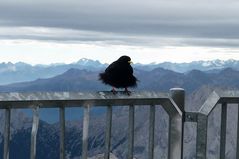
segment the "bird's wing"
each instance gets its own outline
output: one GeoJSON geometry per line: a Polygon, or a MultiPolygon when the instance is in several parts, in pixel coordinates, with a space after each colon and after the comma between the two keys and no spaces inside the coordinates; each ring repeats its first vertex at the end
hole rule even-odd
{"type": "Polygon", "coordinates": [[[119,69],[120,71],[120,66],[115,62],[114,62],[108,66],[105,71],[105,73],[107,73],[111,74],[117,72],[119,69]]]}

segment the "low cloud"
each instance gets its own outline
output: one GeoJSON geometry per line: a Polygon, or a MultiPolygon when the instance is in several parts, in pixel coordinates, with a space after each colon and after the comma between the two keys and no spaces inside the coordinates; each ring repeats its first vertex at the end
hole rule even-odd
{"type": "Polygon", "coordinates": [[[44,0],[40,2],[31,2],[27,0],[11,0],[0,3],[0,39],[24,39],[47,40],[66,42],[72,41],[89,42],[104,42],[116,44],[143,45],[156,46],[179,45],[185,45],[229,47],[237,47],[239,38],[239,3],[233,0],[225,1],[227,0],[211,1],[203,0],[199,2],[194,0],[185,0],[179,1],[175,0],[145,1],[136,1],[134,0],[129,2],[125,0],[120,1],[95,1],[91,0],[87,1],[80,0],[76,1],[71,0],[67,1],[55,1],[57,0],[48,1],[44,0]]]}

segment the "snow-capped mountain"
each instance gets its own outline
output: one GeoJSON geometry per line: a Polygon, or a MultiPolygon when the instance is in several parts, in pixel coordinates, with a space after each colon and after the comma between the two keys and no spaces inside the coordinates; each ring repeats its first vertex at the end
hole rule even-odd
{"type": "MultiPolygon", "coordinates": [[[[15,63],[15,64],[10,62],[6,63],[0,63],[0,85],[2,85],[19,82],[35,80],[41,78],[49,78],[63,73],[71,68],[75,68],[83,70],[96,71],[100,71],[106,68],[107,64],[102,64],[100,61],[83,58],[76,62],[70,64],[58,63],[47,65],[43,65],[39,64],[33,66],[29,64],[21,62],[15,63]]],[[[176,63],[168,62],[160,63],[142,64],[138,63],[133,65],[134,68],[141,70],[151,71],[152,70],[159,67],[177,72],[183,73],[188,72],[195,69],[203,71],[207,71],[211,72],[220,70],[229,67],[239,71],[239,61],[235,60],[225,60],[227,61],[219,60],[214,60],[212,61],[196,61],[188,63],[176,63]]]]}
{"type": "Polygon", "coordinates": [[[83,58],[81,59],[77,62],[75,63],[79,65],[90,66],[94,66],[103,65],[99,62],[101,61],[88,59],[87,58],[83,58]]]}
{"type": "Polygon", "coordinates": [[[229,59],[231,60],[220,60],[216,59],[218,60],[206,61],[195,61],[188,63],[179,63],[165,62],[156,64],[154,63],[146,65],[138,64],[136,64],[136,66],[142,69],[146,70],[150,70],[160,67],[174,71],[178,72],[183,73],[187,72],[191,70],[198,69],[196,70],[207,71],[219,70],[230,67],[234,69],[239,70],[239,61],[237,60],[229,59]]]}

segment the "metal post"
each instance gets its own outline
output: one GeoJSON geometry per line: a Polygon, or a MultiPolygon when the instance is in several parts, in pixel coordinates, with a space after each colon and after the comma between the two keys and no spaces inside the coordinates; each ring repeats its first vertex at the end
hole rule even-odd
{"type": "Polygon", "coordinates": [[[150,107],[150,111],[149,124],[149,146],[148,150],[149,152],[148,157],[149,159],[153,159],[154,157],[154,139],[155,123],[155,105],[151,105],[150,107]]]}
{"type": "Polygon", "coordinates": [[[90,109],[90,105],[88,105],[84,107],[84,111],[83,124],[83,140],[82,155],[82,159],[87,159],[88,149],[88,139],[89,123],[90,109]]]}
{"type": "Polygon", "coordinates": [[[134,143],[134,107],[135,106],[131,105],[129,107],[129,124],[128,139],[128,158],[126,159],[133,159],[133,155],[134,143]]]}
{"type": "Polygon", "coordinates": [[[197,132],[196,143],[196,159],[206,159],[207,142],[207,128],[208,120],[206,115],[202,114],[198,114],[197,132]]]}
{"type": "Polygon", "coordinates": [[[182,88],[171,88],[170,91],[170,96],[174,101],[183,113],[185,110],[185,90],[182,88]]]}
{"type": "Polygon", "coordinates": [[[66,107],[62,106],[60,108],[60,159],[65,159],[65,141],[64,143],[65,139],[65,108],[66,107]]]}
{"type": "Polygon", "coordinates": [[[222,103],[221,118],[221,127],[220,142],[220,159],[225,159],[226,142],[226,132],[227,116],[227,103],[222,103]]]}
{"type": "Polygon", "coordinates": [[[5,112],[5,121],[4,136],[4,154],[3,159],[9,159],[9,151],[10,135],[10,123],[11,113],[11,109],[9,108],[7,108],[5,112]]]}
{"type": "Polygon", "coordinates": [[[112,120],[112,106],[108,106],[107,109],[106,125],[106,129],[105,142],[105,150],[104,159],[109,159],[110,157],[110,150],[111,140],[111,136],[112,120]]]}
{"type": "Polygon", "coordinates": [[[237,113],[237,142],[236,155],[236,159],[239,159],[239,105],[238,103],[237,110],[238,108],[237,113]]]}
{"type": "Polygon", "coordinates": [[[34,108],[33,109],[33,121],[32,125],[31,140],[31,152],[30,157],[31,159],[35,159],[36,157],[36,144],[37,134],[39,122],[39,108],[38,106],[34,108]]]}
{"type": "MultiPolygon", "coordinates": [[[[182,129],[181,128],[182,132],[180,133],[182,133],[181,144],[181,159],[183,159],[183,147],[184,131],[184,123],[185,119],[184,121],[185,107],[185,90],[182,88],[171,88],[170,91],[170,96],[177,105],[180,110],[181,110],[183,114],[182,129]]],[[[171,141],[171,137],[169,134],[169,141],[171,141]]],[[[171,130],[170,128],[169,130],[171,130]]]]}

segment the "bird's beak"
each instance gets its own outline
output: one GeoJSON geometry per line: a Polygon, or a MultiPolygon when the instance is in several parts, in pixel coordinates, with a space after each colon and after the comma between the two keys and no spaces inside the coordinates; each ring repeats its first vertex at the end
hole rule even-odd
{"type": "Polygon", "coordinates": [[[128,61],[129,64],[133,64],[133,62],[132,61],[128,61]]]}

